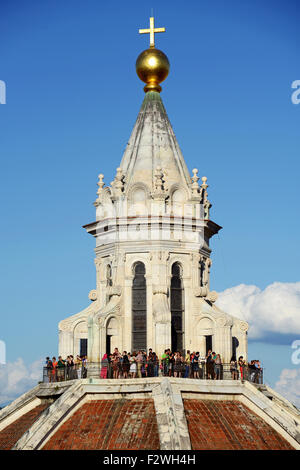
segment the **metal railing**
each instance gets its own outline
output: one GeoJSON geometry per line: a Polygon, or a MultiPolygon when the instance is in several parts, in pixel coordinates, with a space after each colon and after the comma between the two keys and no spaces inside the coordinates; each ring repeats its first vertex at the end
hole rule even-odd
{"type": "Polygon", "coordinates": [[[162,360],[158,361],[147,361],[130,363],[119,361],[110,362],[106,361],[99,363],[92,363],[88,362],[83,364],[68,365],[58,368],[43,367],[43,383],[60,382],[77,379],[86,378],[90,375],[97,376],[104,379],[162,377],[173,377],[190,378],[204,380],[235,380],[248,381],[257,384],[263,384],[263,369],[249,367],[248,365],[235,367],[231,364],[219,364],[202,362],[192,363],[162,360]]]}
{"type": "Polygon", "coordinates": [[[71,380],[85,378],[87,377],[87,364],[75,364],[71,366],[66,365],[63,367],[49,368],[51,367],[43,367],[43,383],[60,382],[71,380]]]}

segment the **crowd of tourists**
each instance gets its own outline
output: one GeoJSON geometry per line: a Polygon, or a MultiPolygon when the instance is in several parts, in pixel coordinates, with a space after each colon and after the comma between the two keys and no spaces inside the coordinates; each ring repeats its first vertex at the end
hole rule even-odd
{"type": "MultiPolygon", "coordinates": [[[[205,357],[200,356],[200,352],[192,352],[188,350],[184,356],[180,351],[174,352],[167,348],[162,355],[160,360],[155,352],[150,348],[148,354],[145,350],[140,350],[131,354],[125,351],[121,354],[117,347],[112,354],[104,354],[102,358],[100,378],[135,378],[164,376],[188,378],[196,378],[218,380],[222,379],[225,365],[222,363],[221,356],[210,349],[205,357]]],[[[260,374],[262,369],[258,360],[254,360],[247,364],[242,355],[237,361],[233,356],[228,366],[232,380],[245,379],[258,383],[260,374]]]]}
{"type": "MultiPolygon", "coordinates": [[[[165,350],[160,359],[150,347],[148,353],[144,350],[140,350],[132,353],[124,351],[122,353],[115,347],[113,354],[104,354],[101,361],[99,374],[100,378],[119,379],[167,376],[174,377],[218,380],[223,379],[225,368],[227,373],[225,377],[234,380],[249,380],[255,383],[260,383],[262,369],[259,360],[252,360],[247,364],[242,355],[237,359],[233,356],[229,364],[223,364],[221,356],[213,351],[209,350],[205,357],[198,352],[187,351],[185,355],[178,351],[173,353],[169,348],[165,350]]],[[[46,358],[45,371],[49,382],[57,382],[87,377],[88,361],[86,356],[77,356],[75,360],[71,354],[65,360],[61,357],[46,358]]]]}
{"type": "Polygon", "coordinates": [[[47,378],[49,382],[59,382],[67,380],[71,380],[81,378],[87,378],[87,357],[77,355],[76,359],[74,359],[73,355],[69,355],[65,360],[60,355],[57,360],[56,357],[52,357],[52,361],[50,357],[46,357],[45,368],[47,378]]]}

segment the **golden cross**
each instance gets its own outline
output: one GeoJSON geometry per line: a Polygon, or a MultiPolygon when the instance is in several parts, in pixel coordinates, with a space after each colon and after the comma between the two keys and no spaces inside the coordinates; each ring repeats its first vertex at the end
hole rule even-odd
{"type": "Polygon", "coordinates": [[[146,33],[150,33],[150,47],[155,47],[155,33],[165,32],[165,28],[155,28],[154,25],[154,17],[150,17],[150,28],[148,29],[139,29],[139,33],[142,34],[146,33]]]}

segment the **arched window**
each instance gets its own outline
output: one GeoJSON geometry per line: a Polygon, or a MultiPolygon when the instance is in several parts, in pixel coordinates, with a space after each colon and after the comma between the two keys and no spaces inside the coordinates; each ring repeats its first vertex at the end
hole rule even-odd
{"type": "Polygon", "coordinates": [[[178,351],[182,352],[183,348],[183,291],[181,269],[179,263],[174,263],[172,266],[171,291],[171,296],[170,300],[171,306],[171,339],[172,343],[171,348],[173,352],[178,351]]]}
{"type": "Polygon", "coordinates": [[[142,262],[137,262],[134,268],[134,276],[132,290],[132,351],[136,351],[142,349],[146,350],[147,346],[147,315],[146,292],[145,266],[142,262]]]}

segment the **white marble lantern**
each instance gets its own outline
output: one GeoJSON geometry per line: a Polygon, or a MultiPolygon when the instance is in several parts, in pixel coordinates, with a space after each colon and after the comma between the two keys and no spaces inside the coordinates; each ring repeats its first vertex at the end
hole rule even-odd
{"type": "Polygon", "coordinates": [[[106,187],[103,174],[99,175],[97,198],[95,202],[96,221],[85,226],[86,231],[95,236],[96,289],[90,292],[90,305],[84,310],[59,322],[59,355],[79,354],[83,341],[87,339],[88,360],[92,362],[99,362],[104,353],[118,347],[121,352],[152,348],[160,356],[165,349],[198,351],[204,356],[209,348],[220,354],[224,363],[229,362],[233,354],[247,358],[247,336],[248,324],[219,309],[215,304],[217,293],[210,290],[211,250],[209,246],[210,238],[222,228],[210,219],[210,204],[207,193],[207,179],[203,177],[200,184],[196,169],[189,173],[158,91],[147,91],[114,181],[106,187]]]}

